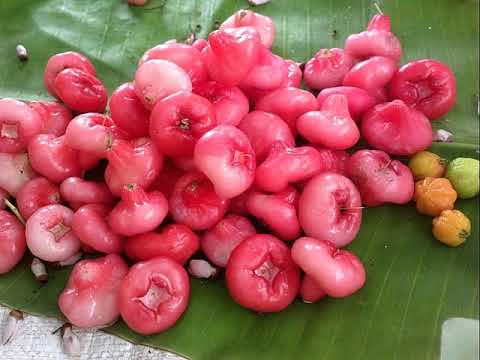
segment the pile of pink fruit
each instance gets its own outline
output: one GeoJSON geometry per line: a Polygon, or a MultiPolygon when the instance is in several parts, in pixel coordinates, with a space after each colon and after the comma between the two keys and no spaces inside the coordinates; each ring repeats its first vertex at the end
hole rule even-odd
{"type": "Polygon", "coordinates": [[[131,329],[142,334],[158,333],[172,327],[187,309],[190,293],[189,274],[203,279],[218,275],[223,267],[229,294],[241,306],[259,312],[279,312],[300,296],[306,302],[349,296],[365,285],[366,273],[361,261],[351,252],[341,249],[354,240],[360,228],[363,208],[387,203],[406,204],[413,198],[414,180],[408,167],[389,156],[410,156],[429,147],[432,142],[432,121],[449,112],[456,99],[455,77],[449,67],[434,59],[415,60],[399,68],[402,51],[398,38],[390,31],[390,18],[381,12],[372,18],[366,30],[348,37],[344,48],[322,49],[302,67],[271,52],[276,27],[270,18],[246,9],[235,13],[205,39],[198,39],[188,44],[169,41],[147,50],[140,60],[133,81],[119,86],[109,97],[90,60],[75,51],[57,54],[48,59],[43,80],[49,93],[60,101],[22,102],[11,98],[0,99],[0,206],[9,208],[0,211],[0,274],[10,271],[22,258],[27,248],[34,258],[32,270],[44,280],[44,262],[75,266],[57,304],[70,323],[83,328],[106,326],[121,317],[131,329]],[[361,136],[371,149],[345,151],[357,145],[361,136]],[[78,261],[86,253],[103,255],[78,261]],[[302,77],[307,89],[300,88],[302,77]]]}

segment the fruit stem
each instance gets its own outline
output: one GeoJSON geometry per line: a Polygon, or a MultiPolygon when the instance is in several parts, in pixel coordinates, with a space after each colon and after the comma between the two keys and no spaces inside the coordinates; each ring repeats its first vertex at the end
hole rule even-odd
{"type": "Polygon", "coordinates": [[[374,5],[378,13],[382,15],[384,14],[379,5],[377,4],[379,3],[374,3],[374,5]]]}
{"type": "Polygon", "coordinates": [[[121,192],[121,194],[122,200],[130,204],[134,204],[136,203],[138,204],[143,203],[148,199],[148,195],[147,194],[141,187],[136,184],[128,184],[126,185],[125,185],[121,192]]]}
{"type": "Polygon", "coordinates": [[[25,221],[19,211],[8,199],[4,199],[4,202],[5,204],[12,212],[18,219],[21,223],[25,225],[25,221]]]}
{"type": "Polygon", "coordinates": [[[184,118],[179,121],[179,127],[183,130],[187,131],[190,130],[190,119],[186,118],[184,118]]]}
{"type": "Polygon", "coordinates": [[[45,265],[42,261],[35,257],[34,257],[31,264],[31,270],[35,277],[37,281],[43,283],[47,282],[48,278],[48,274],[45,265]]]}

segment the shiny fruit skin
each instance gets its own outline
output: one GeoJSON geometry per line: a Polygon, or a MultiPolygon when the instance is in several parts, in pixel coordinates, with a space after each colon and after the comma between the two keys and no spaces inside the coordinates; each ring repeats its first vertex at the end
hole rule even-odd
{"type": "Polygon", "coordinates": [[[460,210],[445,210],[441,212],[439,216],[433,219],[433,224],[432,231],[435,238],[439,241],[451,247],[456,247],[464,243],[471,233],[471,223],[468,217],[466,217],[460,210]]]}
{"type": "Polygon", "coordinates": [[[415,180],[422,180],[427,177],[431,177],[436,178],[443,177],[445,170],[445,160],[436,154],[428,151],[422,151],[417,153],[409,160],[408,165],[411,170],[415,180]]]}
{"type": "Polygon", "coordinates": [[[415,183],[415,191],[414,198],[416,202],[416,209],[422,214],[433,216],[438,216],[444,210],[451,210],[454,208],[454,204],[457,199],[457,193],[448,179],[444,178],[430,178],[428,177],[415,183]]]}
{"type": "Polygon", "coordinates": [[[15,266],[22,258],[26,250],[25,227],[12,213],[4,210],[0,210],[0,274],[4,274],[12,270],[15,266]]]}
{"type": "Polygon", "coordinates": [[[466,199],[474,197],[478,195],[480,188],[479,178],[480,166],[479,160],[470,158],[456,158],[448,164],[446,176],[451,182],[457,192],[459,197],[466,199]]]}

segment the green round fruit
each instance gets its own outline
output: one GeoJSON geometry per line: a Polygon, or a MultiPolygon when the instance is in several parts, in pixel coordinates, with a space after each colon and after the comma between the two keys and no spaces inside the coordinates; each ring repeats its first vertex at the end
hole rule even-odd
{"type": "Polygon", "coordinates": [[[466,158],[457,158],[448,164],[446,176],[451,182],[457,192],[459,197],[464,199],[471,198],[479,194],[480,186],[479,180],[480,164],[478,159],[466,158]]]}

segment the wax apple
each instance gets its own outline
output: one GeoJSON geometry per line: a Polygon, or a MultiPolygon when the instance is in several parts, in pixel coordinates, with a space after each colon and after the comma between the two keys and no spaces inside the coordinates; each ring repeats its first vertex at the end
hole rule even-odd
{"type": "Polygon", "coordinates": [[[400,68],[393,78],[390,84],[390,95],[395,99],[399,99],[403,101],[409,106],[423,113],[431,120],[435,120],[449,112],[455,103],[456,99],[456,79],[454,74],[448,66],[436,60],[426,59],[409,62],[400,68]]]}
{"type": "Polygon", "coordinates": [[[432,128],[429,120],[420,112],[407,106],[402,100],[396,100],[391,102],[377,105],[366,114],[362,120],[361,131],[364,138],[371,146],[384,151],[392,155],[403,155],[408,156],[424,150],[430,146],[432,142],[432,128]]]}
{"type": "Polygon", "coordinates": [[[309,236],[330,241],[338,247],[342,247],[353,241],[359,230],[362,218],[361,201],[360,195],[354,184],[346,177],[338,174],[330,173],[325,173],[316,176],[307,183],[300,197],[298,209],[298,215],[300,223],[305,233],[309,236]]]}
{"type": "Polygon", "coordinates": [[[304,73],[304,79],[306,84],[309,88],[321,90],[342,85],[343,79],[353,65],[353,58],[342,49],[336,48],[330,49],[321,49],[316,53],[314,57],[305,64],[304,73]]]}
{"type": "Polygon", "coordinates": [[[246,218],[238,215],[230,214],[221,220],[212,228],[207,230],[201,238],[201,246],[202,250],[211,262],[212,261],[215,265],[222,267],[226,267],[229,258],[231,253],[242,241],[256,233],[255,229],[251,222],[246,218]]]}
{"type": "Polygon", "coordinates": [[[365,90],[360,88],[347,86],[340,86],[336,87],[324,89],[318,94],[317,99],[318,105],[320,109],[326,100],[326,99],[332,95],[337,94],[343,95],[347,97],[348,109],[351,116],[356,122],[360,121],[363,114],[367,111],[371,109],[376,103],[376,99],[365,90]]]}
{"type": "Polygon", "coordinates": [[[16,201],[18,209],[25,220],[26,220],[37,210],[43,206],[60,203],[61,199],[60,194],[59,187],[45,178],[41,177],[37,177],[24,184],[18,192],[16,196],[16,201]]]}
{"type": "Polygon", "coordinates": [[[360,150],[353,154],[348,161],[348,175],[356,185],[361,195],[362,203],[366,206],[376,206],[385,203],[405,204],[411,200],[414,192],[414,181],[410,169],[399,161],[391,159],[388,154],[382,151],[374,150],[360,150]]]}
{"type": "Polygon", "coordinates": [[[313,111],[305,113],[297,119],[296,126],[298,131],[301,135],[312,143],[336,150],[344,150],[349,148],[356,144],[361,136],[357,126],[349,114],[347,98],[345,95],[331,95],[323,104],[320,111],[313,111]]]}
{"type": "Polygon", "coordinates": [[[366,276],[364,267],[360,260],[354,255],[348,251],[337,249],[333,243],[323,240],[319,240],[309,237],[302,237],[295,242],[292,248],[292,257],[294,261],[307,275],[311,277],[320,288],[327,294],[332,297],[345,297],[350,295],[362,288],[365,282],[366,276]]]}
{"type": "Polygon", "coordinates": [[[89,328],[109,325],[116,321],[120,314],[118,302],[119,300],[119,290],[121,283],[128,271],[128,266],[120,256],[112,254],[100,258],[83,260],[75,264],[67,283],[58,300],[59,307],[62,312],[73,325],[83,328],[89,328]]]}
{"type": "Polygon", "coordinates": [[[269,50],[263,47],[262,47],[259,53],[259,57],[257,62],[239,84],[240,87],[249,87],[261,90],[272,90],[278,88],[287,81],[288,75],[288,64],[280,57],[274,54],[269,50]]]}
{"type": "Polygon", "coordinates": [[[78,177],[70,177],[63,181],[60,186],[60,193],[63,199],[69,203],[86,204],[96,203],[111,204],[114,202],[114,197],[104,182],[87,181],[78,177]]]}
{"type": "Polygon", "coordinates": [[[119,296],[119,305],[122,318],[131,329],[141,334],[146,335],[162,332],[173,326],[187,308],[190,291],[188,274],[180,264],[166,257],[158,257],[148,261],[137,263],[130,270],[121,285],[119,296]]]}
{"type": "Polygon", "coordinates": [[[0,210],[0,275],[9,272],[22,258],[26,250],[25,229],[24,225],[11,213],[4,210],[0,210]]]}
{"type": "Polygon", "coordinates": [[[273,144],[277,141],[281,141],[286,144],[293,147],[295,144],[295,140],[289,127],[279,116],[263,111],[253,111],[244,117],[238,127],[247,137],[256,155],[257,164],[259,164],[265,160],[268,155],[273,144]]]}
{"type": "Polygon", "coordinates": [[[239,195],[249,188],[254,181],[256,165],[255,154],[247,137],[244,133],[235,127],[230,125],[220,125],[206,133],[200,138],[195,146],[194,155],[194,161],[197,169],[201,171],[211,180],[218,195],[223,198],[232,198],[239,195]]]}
{"type": "Polygon", "coordinates": [[[306,146],[294,148],[282,142],[275,142],[272,146],[270,153],[266,160],[257,168],[255,179],[255,183],[257,187],[265,191],[272,192],[276,192],[284,190],[288,184],[306,180],[318,173],[321,169],[321,161],[320,156],[317,150],[310,146],[306,146]]]}
{"type": "Polygon", "coordinates": [[[128,238],[125,244],[125,253],[131,259],[137,261],[142,261],[149,260],[156,257],[161,256],[167,257],[183,265],[193,254],[199,250],[200,246],[199,238],[188,226],[181,224],[169,224],[162,228],[160,232],[149,232],[128,238]]]}
{"type": "Polygon", "coordinates": [[[206,132],[210,130],[216,126],[215,113],[212,104],[206,99],[196,94],[185,92],[179,92],[160,101],[153,110],[150,117],[150,135],[160,152],[173,157],[192,156],[196,141],[206,132]]]}
{"type": "Polygon", "coordinates": [[[325,297],[326,293],[322,289],[316,282],[312,276],[306,274],[303,278],[301,284],[300,291],[300,295],[303,301],[307,303],[313,303],[318,301],[325,297]]]}
{"type": "Polygon", "coordinates": [[[0,153],[0,187],[9,193],[10,195],[15,196],[25,183],[37,176],[30,164],[28,154],[24,153],[12,154],[4,153],[0,153]]]}
{"type": "Polygon", "coordinates": [[[65,132],[66,128],[68,124],[72,118],[72,114],[70,110],[63,105],[58,102],[54,101],[31,101],[26,104],[31,108],[38,113],[42,120],[43,125],[41,133],[52,134],[58,136],[62,136],[65,132]]]}
{"type": "Polygon", "coordinates": [[[331,172],[340,174],[346,176],[347,172],[347,166],[350,155],[346,151],[340,150],[334,150],[323,148],[316,147],[318,152],[319,152],[321,161],[321,168],[319,173],[324,172],[331,172]]]}
{"type": "Polygon", "coordinates": [[[197,172],[189,172],[182,176],[177,182],[169,199],[169,210],[175,222],[187,225],[194,230],[205,230],[216,224],[225,214],[228,209],[229,204],[229,200],[220,198],[216,193],[213,185],[209,179],[201,173],[197,172]]]}
{"type": "Polygon", "coordinates": [[[235,301],[242,306],[260,312],[277,312],[282,310],[294,301],[300,286],[300,275],[299,270],[292,260],[289,248],[280,240],[271,235],[257,234],[245,240],[233,250],[227,265],[226,276],[227,286],[230,294],[235,301]]]}

